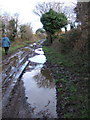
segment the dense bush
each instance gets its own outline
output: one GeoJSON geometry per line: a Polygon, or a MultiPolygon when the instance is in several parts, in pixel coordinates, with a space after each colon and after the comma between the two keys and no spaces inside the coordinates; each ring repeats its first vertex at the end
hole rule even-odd
{"type": "Polygon", "coordinates": [[[74,29],[72,30],[60,35],[59,37],[59,41],[61,45],[61,50],[62,52],[67,53],[71,51],[72,51],[75,46],[75,44],[80,38],[81,31],[76,29],[74,29]]]}

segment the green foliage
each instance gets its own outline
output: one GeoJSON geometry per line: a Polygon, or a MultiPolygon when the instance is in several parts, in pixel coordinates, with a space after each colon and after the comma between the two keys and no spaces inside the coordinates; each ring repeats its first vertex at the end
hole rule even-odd
{"type": "Polygon", "coordinates": [[[45,39],[46,37],[46,31],[42,28],[40,28],[36,30],[36,34],[38,35],[40,39],[45,39]]]}
{"type": "Polygon", "coordinates": [[[58,13],[51,9],[50,8],[49,12],[46,13],[42,15],[41,19],[40,19],[43,25],[43,27],[46,31],[47,32],[51,32],[49,33],[53,34],[57,31],[61,29],[59,28],[65,27],[63,26],[67,25],[67,20],[66,16],[62,13],[58,13]]]}
{"type": "Polygon", "coordinates": [[[63,78],[58,79],[54,80],[55,83],[67,83],[67,80],[63,78]]]}
{"type": "Polygon", "coordinates": [[[43,25],[43,28],[46,30],[48,42],[48,45],[51,45],[54,39],[54,36],[55,32],[59,31],[60,29],[66,25],[67,25],[67,20],[66,16],[62,13],[58,13],[55,11],[51,9],[50,8],[49,12],[46,12],[46,13],[42,15],[41,19],[40,19],[43,25]]]}
{"type": "Polygon", "coordinates": [[[66,113],[65,115],[64,113],[64,118],[74,118],[74,116],[70,113],[66,113]]]}
{"type": "Polygon", "coordinates": [[[43,50],[45,51],[46,55],[47,58],[49,62],[55,63],[59,65],[64,66],[73,67],[74,63],[75,62],[71,59],[72,58],[67,55],[60,54],[58,53],[50,47],[43,46],[43,50]]]}
{"type": "Polygon", "coordinates": [[[59,81],[59,79],[54,80],[55,83],[58,83],[59,81]]]}
{"type": "Polygon", "coordinates": [[[59,92],[63,91],[63,88],[58,88],[58,92],[59,92]]]}
{"type": "Polygon", "coordinates": [[[45,33],[45,30],[41,28],[40,28],[36,30],[36,34],[41,33],[45,33]]]}
{"type": "Polygon", "coordinates": [[[43,49],[49,62],[53,63],[54,64],[58,64],[58,65],[67,67],[71,68],[75,71],[79,72],[83,72],[87,71],[87,66],[88,66],[86,57],[88,57],[83,54],[82,56],[76,53],[72,52],[68,54],[63,54],[55,51],[55,50],[48,46],[43,46],[43,49]]]}
{"type": "Polygon", "coordinates": [[[76,86],[75,85],[71,85],[69,89],[70,92],[76,92],[77,90],[76,86]]]}
{"type": "Polygon", "coordinates": [[[62,79],[61,77],[60,82],[67,83],[67,80],[63,78],[62,79]]]}

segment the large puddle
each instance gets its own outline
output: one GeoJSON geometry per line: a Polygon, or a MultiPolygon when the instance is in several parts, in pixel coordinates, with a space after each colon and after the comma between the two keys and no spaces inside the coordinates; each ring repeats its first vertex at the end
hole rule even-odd
{"type": "Polygon", "coordinates": [[[23,82],[24,80],[25,93],[27,98],[28,98],[27,100],[29,104],[30,104],[33,109],[33,113],[32,114],[34,118],[41,118],[45,117],[52,118],[57,118],[56,107],[56,92],[55,85],[53,81],[49,71],[48,69],[43,67],[43,65],[46,61],[46,58],[42,50],[42,48],[40,48],[35,50],[35,54],[36,53],[40,55],[35,55],[35,56],[29,59],[31,63],[32,62],[36,64],[34,67],[30,65],[31,66],[27,66],[30,68],[34,68],[33,69],[26,71],[22,77],[23,82]]]}

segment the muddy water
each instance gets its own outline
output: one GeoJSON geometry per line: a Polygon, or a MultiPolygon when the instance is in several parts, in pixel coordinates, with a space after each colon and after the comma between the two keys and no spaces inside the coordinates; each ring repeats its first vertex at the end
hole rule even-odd
{"type": "Polygon", "coordinates": [[[23,74],[22,79],[24,82],[25,92],[27,99],[28,102],[33,109],[32,118],[45,118],[43,117],[52,118],[57,118],[56,107],[56,92],[55,85],[50,74],[49,70],[43,67],[43,65],[46,61],[46,58],[43,51],[42,52],[42,48],[39,48],[35,50],[36,55],[33,57],[29,58],[31,64],[27,67],[30,68],[23,74]]]}

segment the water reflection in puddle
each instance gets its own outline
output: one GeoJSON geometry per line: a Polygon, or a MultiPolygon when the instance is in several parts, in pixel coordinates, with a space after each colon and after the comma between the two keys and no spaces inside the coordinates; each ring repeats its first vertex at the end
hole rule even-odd
{"type": "Polygon", "coordinates": [[[41,63],[45,63],[46,61],[46,57],[43,55],[36,55],[28,60],[32,61],[30,62],[41,63]]]}
{"type": "Polygon", "coordinates": [[[49,71],[48,69],[44,69],[43,67],[43,63],[46,61],[46,57],[43,55],[37,55],[29,59],[32,62],[36,62],[37,64],[37,65],[34,69],[30,71],[26,71],[23,76],[22,79],[24,82],[26,97],[28,97],[27,101],[28,101],[29,104],[30,102],[31,107],[34,108],[33,114],[35,118],[43,118],[45,116],[51,118],[57,118],[56,107],[56,92],[55,85],[53,81],[49,71]]]}
{"type": "Polygon", "coordinates": [[[42,48],[39,48],[35,50],[35,53],[42,54],[43,56],[44,52],[43,53],[42,48]]]}

